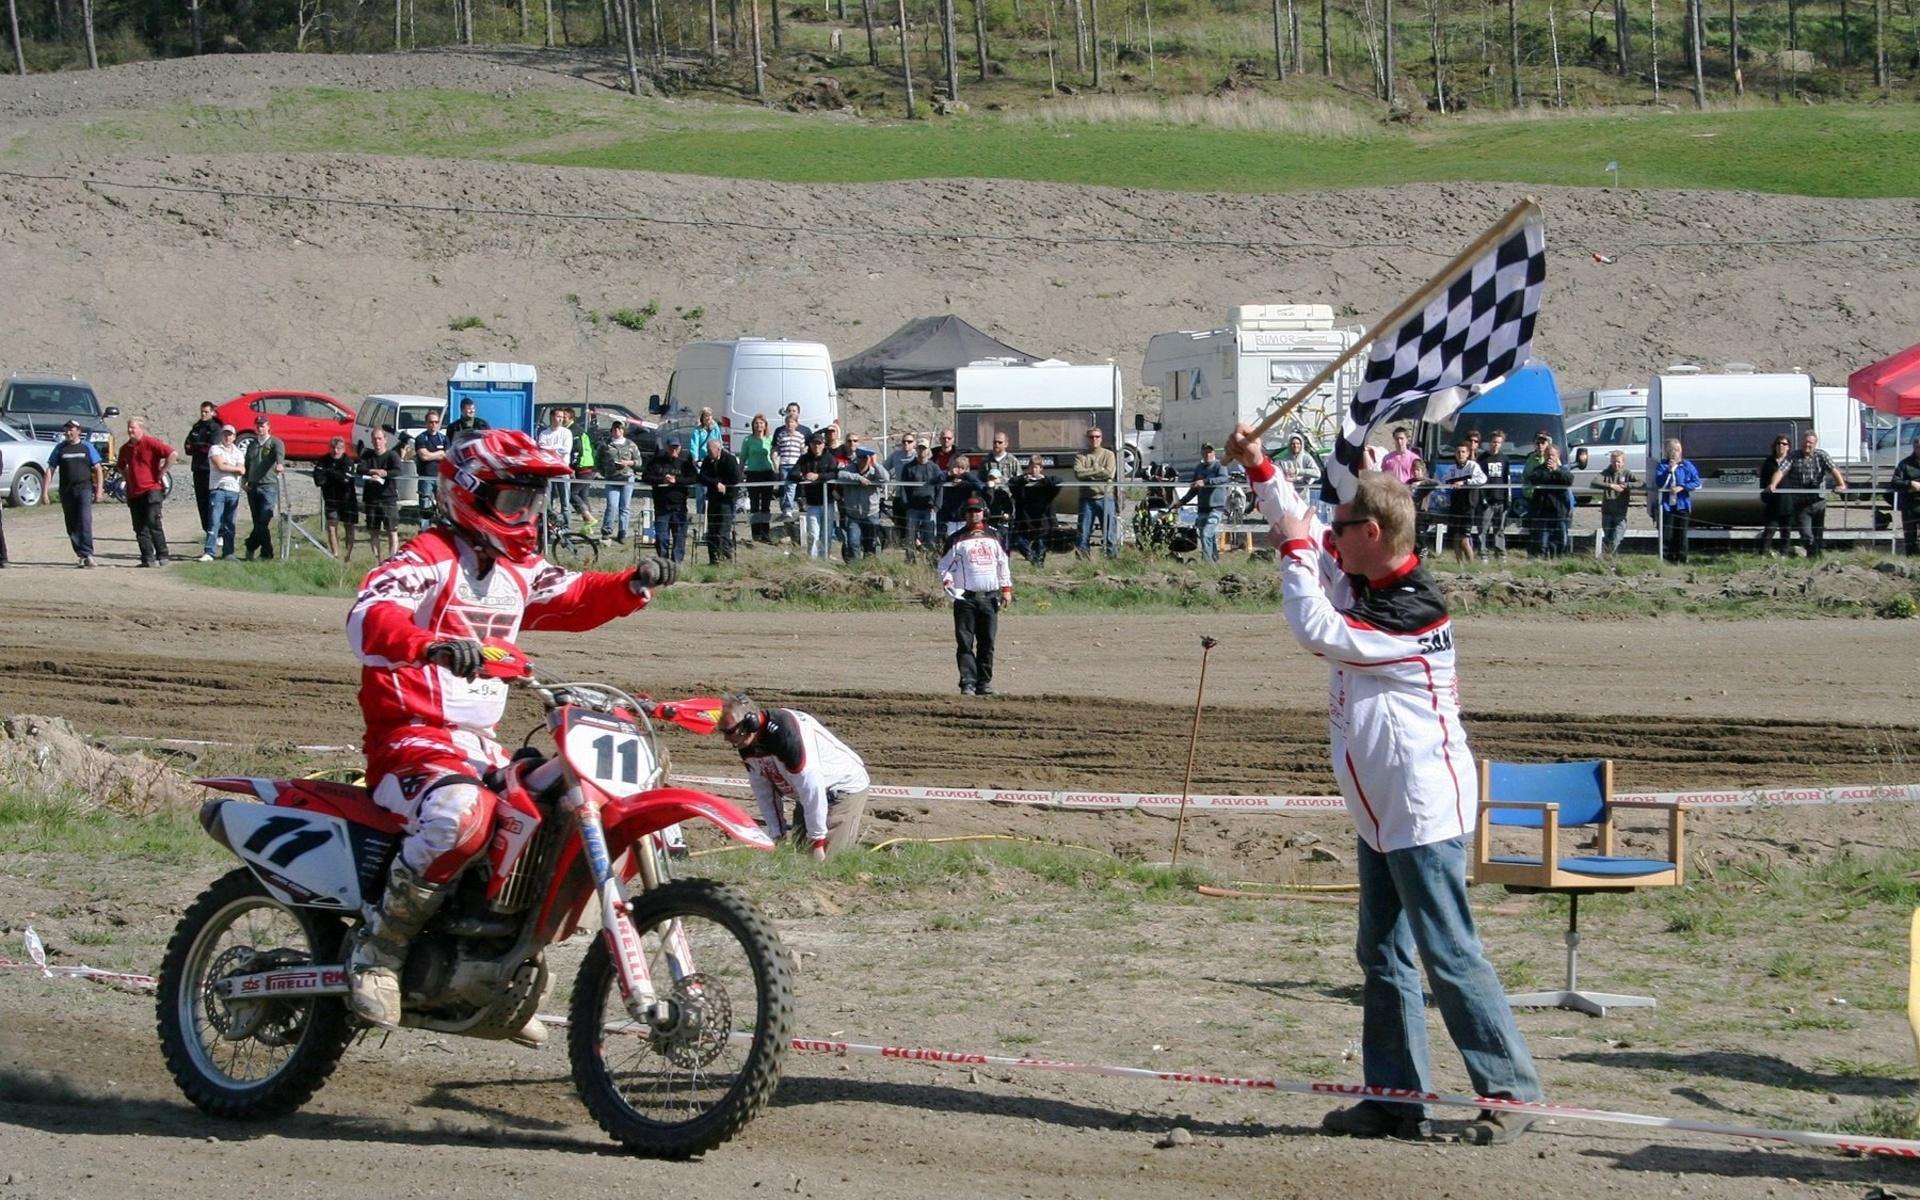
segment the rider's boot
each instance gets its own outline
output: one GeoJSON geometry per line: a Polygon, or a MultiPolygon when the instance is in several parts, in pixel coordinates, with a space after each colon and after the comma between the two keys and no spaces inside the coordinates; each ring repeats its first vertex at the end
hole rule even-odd
{"type": "Polygon", "coordinates": [[[402,1015],[401,972],[410,942],[439,908],[445,897],[445,886],[427,883],[403,863],[396,861],[390,870],[386,890],[377,912],[351,935],[348,962],[349,1003],[354,1014],[382,1028],[397,1028],[402,1015]]]}
{"type": "Polygon", "coordinates": [[[509,1035],[509,1040],[517,1044],[536,1049],[543,1048],[548,1039],[549,1031],[545,1023],[537,1015],[530,1017],[520,1029],[509,1035]]]}

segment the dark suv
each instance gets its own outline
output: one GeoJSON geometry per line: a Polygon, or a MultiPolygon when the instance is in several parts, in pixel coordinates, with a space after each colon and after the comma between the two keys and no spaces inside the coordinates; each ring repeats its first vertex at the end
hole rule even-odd
{"type": "Polygon", "coordinates": [[[16,374],[8,375],[0,395],[0,417],[29,437],[58,440],[67,421],[76,421],[106,462],[113,461],[113,439],[106,421],[120,414],[117,407],[102,408],[91,385],[73,376],[16,374]]]}

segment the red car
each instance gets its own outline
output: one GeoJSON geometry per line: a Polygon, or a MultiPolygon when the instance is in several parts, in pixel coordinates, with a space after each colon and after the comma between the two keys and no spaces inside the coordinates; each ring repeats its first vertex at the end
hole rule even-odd
{"type": "Polygon", "coordinates": [[[271,421],[271,433],[284,441],[289,459],[316,460],[326,456],[332,437],[341,436],[351,441],[354,413],[331,396],[312,391],[252,391],[218,406],[217,415],[222,422],[235,426],[241,444],[251,441],[254,421],[263,414],[271,421]]]}

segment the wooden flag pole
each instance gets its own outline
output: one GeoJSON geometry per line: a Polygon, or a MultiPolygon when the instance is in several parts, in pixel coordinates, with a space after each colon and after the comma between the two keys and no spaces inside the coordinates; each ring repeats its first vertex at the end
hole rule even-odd
{"type": "Polygon", "coordinates": [[[1372,343],[1383,331],[1397,327],[1409,314],[1429,303],[1436,294],[1446,289],[1491,246],[1504,239],[1538,213],[1536,200],[1529,195],[1515,205],[1494,225],[1484,232],[1449,262],[1420,289],[1371,327],[1364,336],[1302,387],[1286,402],[1267,415],[1254,429],[1256,440],[1301,405],[1304,401],[1372,343]]]}
{"type": "Polygon", "coordinates": [[[1196,696],[1196,704],[1190,736],[1189,750],[1175,839],[1169,866],[1177,866],[1184,833],[1184,825],[1188,802],[1191,794],[1191,780],[1197,746],[1197,734],[1204,701],[1204,691],[1208,658],[1212,649],[1219,643],[1211,636],[1202,636],[1201,641],[1203,653],[1196,696]]]}

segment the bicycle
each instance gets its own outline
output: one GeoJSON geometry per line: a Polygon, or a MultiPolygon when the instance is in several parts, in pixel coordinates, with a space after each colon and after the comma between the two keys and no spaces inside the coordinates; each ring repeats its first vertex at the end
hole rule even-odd
{"type": "Polygon", "coordinates": [[[582,522],[576,527],[567,522],[563,513],[558,521],[550,508],[541,518],[541,548],[543,556],[555,564],[568,569],[578,571],[590,569],[597,560],[606,539],[602,537],[597,521],[590,519],[582,522]]]}

